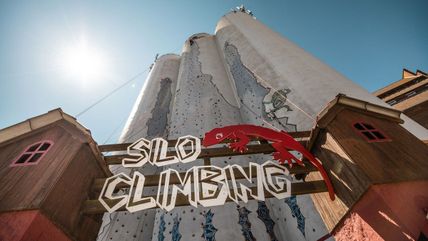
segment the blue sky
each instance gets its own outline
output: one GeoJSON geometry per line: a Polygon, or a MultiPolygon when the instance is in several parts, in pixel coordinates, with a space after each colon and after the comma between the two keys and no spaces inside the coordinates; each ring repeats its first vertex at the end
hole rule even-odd
{"type": "MultiPolygon", "coordinates": [[[[297,44],[355,82],[372,91],[400,79],[402,68],[428,71],[428,1],[385,0],[381,1],[364,0],[360,1],[343,0],[255,1],[195,1],[102,1],[0,1],[0,129],[59,107],[71,115],[75,115],[150,65],[157,53],[179,53],[186,38],[194,33],[202,32],[213,33],[218,19],[232,8],[242,3],[254,13],[257,19],[297,44]],[[103,70],[96,73],[96,77],[82,77],[65,70],[64,53],[82,41],[105,62],[103,70]]],[[[91,130],[96,141],[100,143],[116,141],[146,76],[143,75],[77,119],[91,130]]]]}

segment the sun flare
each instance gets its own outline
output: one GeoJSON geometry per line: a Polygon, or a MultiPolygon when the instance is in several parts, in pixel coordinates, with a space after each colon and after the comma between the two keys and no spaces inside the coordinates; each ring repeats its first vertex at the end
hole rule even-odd
{"type": "Polygon", "coordinates": [[[107,63],[105,57],[101,51],[91,46],[83,39],[76,43],[76,44],[65,47],[61,56],[61,63],[64,73],[68,76],[78,81],[86,86],[98,82],[107,68],[107,63]]]}

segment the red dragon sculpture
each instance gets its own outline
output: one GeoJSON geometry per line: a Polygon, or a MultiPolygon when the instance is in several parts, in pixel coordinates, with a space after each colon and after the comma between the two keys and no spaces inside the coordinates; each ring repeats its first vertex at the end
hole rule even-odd
{"type": "Polygon", "coordinates": [[[232,125],[213,129],[205,134],[202,145],[206,147],[221,143],[222,142],[227,139],[234,141],[228,144],[234,151],[238,151],[242,153],[247,150],[246,146],[250,141],[250,137],[256,137],[264,139],[271,142],[272,147],[277,151],[273,153],[273,158],[281,163],[287,162],[291,168],[294,160],[299,165],[304,166],[303,162],[290,153],[288,150],[294,150],[300,152],[310,163],[316,167],[321,174],[326,184],[331,200],[335,200],[334,190],[329,178],[321,163],[308,151],[303,146],[284,131],[276,131],[268,128],[246,124],[241,125],[232,125]]]}

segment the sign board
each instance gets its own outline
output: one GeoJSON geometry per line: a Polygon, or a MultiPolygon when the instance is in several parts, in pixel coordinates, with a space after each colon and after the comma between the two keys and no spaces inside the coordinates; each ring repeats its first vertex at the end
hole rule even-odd
{"type": "MultiPolygon", "coordinates": [[[[249,162],[249,173],[245,172],[243,167],[236,164],[220,167],[210,165],[194,166],[187,171],[184,176],[172,168],[160,172],[157,193],[155,197],[143,195],[145,178],[142,173],[134,170],[132,178],[122,172],[106,179],[98,200],[109,213],[113,212],[125,206],[129,213],[158,207],[168,211],[174,209],[178,193],[185,195],[190,205],[196,207],[200,205],[204,207],[223,205],[228,198],[237,203],[241,201],[248,202],[249,198],[264,201],[266,192],[279,199],[288,198],[291,193],[291,179],[288,169],[274,161],[270,160],[262,164],[249,162]],[[125,193],[116,192],[118,184],[125,185],[129,191],[125,193]],[[174,183],[170,180],[179,180],[174,183]],[[237,175],[240,179],[235,178],[237,175]]],[[[301,160],[289,152],[290,149],[299,152],[309,160],[322,174],[329,190],[331,197],[332,187],[321,164],[293,138],[284,132],[278,132],[267,128],[250,125],[236,125],[214,129],[206,133],[202,145],[207,146],[219,144],[226,140],[233,141],[228,145],[236,151],[245,152],[246,146],[249,142],[251,137],[258,137],[272,142],[272,146],[278,151],[273,154],[274,158],[280,162],[287,162],[290,166],[294,164],[303,165],[301,160]]],[[[175,147],[175,155],[167,155],[168,149],[168,142],[161,138],[156,138],[150,141],[142,138],[127,147],[128,155],[134,158],[125,158],[121,161],[123,166],[129,168],[141,167],[147,164],[163,167],[177,163],[189,163],[195,161],[201,152],[201,139],[190,135],[178,138],[175,147]]]]}

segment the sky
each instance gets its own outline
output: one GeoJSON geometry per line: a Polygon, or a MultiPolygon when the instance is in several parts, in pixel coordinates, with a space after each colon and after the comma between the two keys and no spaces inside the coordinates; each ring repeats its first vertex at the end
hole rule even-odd
{"type": "Polygon", "coordinates": [[[358,1],[344,0],[323,0],[235,1],[231,0],[131,1],[77,1],[10,1],[0,0],[0,128],[4,128],[59,107],[68,114],[75,116],[116,88],[136,75],[140,75],[118,91],[78,117],[78,121],[91,130],[93,137],[99,144],[116,142],[147,75],[147,70],[157,54],[175,53],[180,54],[184,41],[191,35],[199,32],[214,33],[215,27],[221,17],[235,7],[243,4],[254,13],[257,19],[371,92],[400,79],[403,68],[428,72],[428,0],[407,1],[403,0],[362,0],[358,1]]]}

